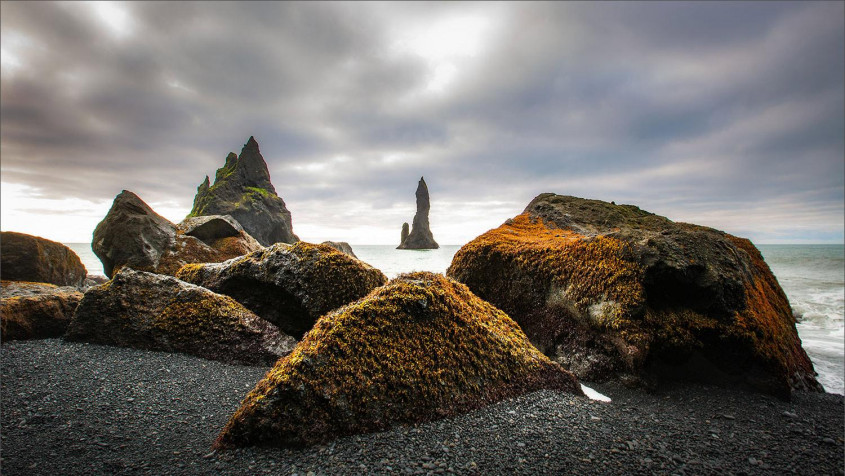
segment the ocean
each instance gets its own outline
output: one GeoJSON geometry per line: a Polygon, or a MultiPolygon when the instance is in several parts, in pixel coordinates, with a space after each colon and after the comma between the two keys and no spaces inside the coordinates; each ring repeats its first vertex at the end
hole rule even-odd
{"type": "MultiPolygon", "coordinates": [[[[757,245],[787,295],[798,320],[797,328],[804,347],[811,359],[825,389],[830,393],[845,394],[845,339],[843,319],[845,312],[845,247],[841,245],[757,245]]],[[[381,270],[390,279],[403,272],[416,271],[428,271],[445,273],[454,255],[460,247],[455,245],[443,246],[437,250],[396,250],[394,246],[376,245],[353,245],[353,250],[360,259],[381,270]]],[[[92,251],[89,243],[65,243],[79,255],[90,274],[104,274],[101,264],[92,251]]]]}

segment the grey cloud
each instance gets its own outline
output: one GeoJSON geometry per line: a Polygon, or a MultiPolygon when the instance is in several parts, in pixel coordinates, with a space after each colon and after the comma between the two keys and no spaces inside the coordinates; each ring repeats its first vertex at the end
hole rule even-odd
{"type": "Polygon", "coordinates": [[[447,203],[507,203],[518,210],[539,192],[550,191],[635,203],[647,209],[700,213],[770,203],[789,196],[803,213],[815,206],[840,227],[843,195],[845,44],[842,4],[773,2],[583,3],[360,3],[126,3],[128,34],[118,38],[81,4],[13,3],[3,3],[2,46],[18,52],[22,67],[3,71],[0,108],[3,180],[35,186],[51,199],[72,196],[108,201],[124,187],[137,192],[146,200],[179,203],[188,209],[197,185],[253,134],[258,139],[277,189],[296,216],[297,206],[313,215],[321,203],[345,203],[375,210],[391,210],[410,201],[418,176],[425,175],[433,197],[447,203]],[[392,47],[407,25],[428,25],[450,16],[488,14],[494,21],[476,57],[458,60],[455,79],[441,95],[420,96],[432,71],[425,59],[392,47]]]}

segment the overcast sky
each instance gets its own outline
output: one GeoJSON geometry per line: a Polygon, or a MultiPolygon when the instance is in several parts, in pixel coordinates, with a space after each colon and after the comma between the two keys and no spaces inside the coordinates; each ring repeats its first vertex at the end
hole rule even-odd
{"type": "Polygon", "coordinates": [[[30,233],[65,242],[87,241],[121,189],[132,190],[165,217],[178,222],[189,212],[198,185],[254,134],[266,159],[274,185],[292,213],[294,230],[304,241],[342,240],[357,244],[398,244],[401,224],[413,220],[416,182],[424,174],[430,191],[432,232],[440,244],[462,244],[518,213],[539,193],[550,192],[632,204],[673,219],[712,226],[759,242],[842,242],[845,163],[845,14],[842,2],[512,3],[102,3],[1,2],[0,7],[2,62],[0,92],[0,164],[2,168],[2,229],[30,233]]]}

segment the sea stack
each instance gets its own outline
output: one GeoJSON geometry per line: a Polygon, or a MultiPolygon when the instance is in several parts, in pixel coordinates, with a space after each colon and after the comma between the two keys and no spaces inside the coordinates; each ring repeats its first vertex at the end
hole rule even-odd
{"type": "Polygon", "coordinates": [[[410,232],[406,237],[407,223],[403,224],[402,241],[396,249],[438,249],[439,246],[434,239],[429,224],[429,217],[430,203],[428,189],[423,177],[421,177],[416,192],[416,213],[413,220],[413,224],[410,232]]]}
{"type": "Polygon", "coordinates": [[[278,242],[295,243],[300,239],[293,233],[291,215],[282,199],[278,196],[270,180],[269,171],[254,137],[250,137],[238,157],[233,153],[228,154],[224,167],[217,170],[214,184],[210,184],[208,176],[198,187],[190,217],[213,215],[229,215],[239,222],[246,232],[256,239],[263,246],[268,246],[278,242]]]}

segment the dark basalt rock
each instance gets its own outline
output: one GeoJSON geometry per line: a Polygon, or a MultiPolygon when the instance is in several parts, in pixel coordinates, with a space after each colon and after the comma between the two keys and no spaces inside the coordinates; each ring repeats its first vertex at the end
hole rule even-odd
{"type": "Polygon", "coordinates": [[[429,222],[429,217],[430,203],[428,189],[423,177],[421,177],[416,192],[416,205],[417,209],[413,221],[413,225],[409,234],[405,236],[407,223],[403,224],[403,239],[397,249],[438,249],[439,245],[435,241],[431,232],[429,222]]]}
{"type": "Polygon", "coordinates": [[[292,231],[291,214],[271,183],[268,169],[254,137],[250,137],[241,152],[240,157],[230,152],[223,167],[217,170],[214,184],[210,184],[208,176],[198,188],[189,218],[210,215],[230,215],[254,238],[264,247],[278,242],[293,243],[300,240],[292,231]]]}
{"type": "Polygon", "coordinates": [[[357,259],[357,257],[353,251],[352,247],[346,242],[325,241],[320,244],[329,246],[350,256],[357,259]]]}
{"type": "Polygon", "coordinates": [[[177,226],[154,212],[149,206],[134,193],[124,190],[115,199],[107,215],[96,227],[93,235],[92,248],[103,264],[105,275],[111,277],[124,265],[133,269],[173,275],[183,264],[199,262],[218,262],[248,253],[262,247],[239,226],[231,217],[204,217],[200,219],[189,219],[177,226]]]}
{"type": "Polygon", "coordinates": [[[232,297],[256,314],[276,325],[284,332],[298,339],[310,329],[319,317],[327,312],[364,296],[373,289],[386,283],[386,277],[378,270],[329,246],[298,242],[293,245],[279,243],[239,258],[216,264],[191,264],[184,267],[175,275],[181,279],[232,297]]]}
{"type": "Polygon", "coordinates": [[[410,233],[410,230],[408,222],[404,222],[402,226],[400,238],[400,244],[405,242],[408,237],[410,233]]]}
{"type": "Polygon", "coordinates": [[[792,389],[820,390],[813,367],[801,346],[788,300],[757,249],[747,240],[710,228],[672,221],[634,207],[553,194],[540,194],[526,208],[524,213],[468,243],[456,254],[447,274],[467,285],[473,292],[512,315],[535,345],[586,381],[633,377],[643,382],[677,379],[701,380],[722,385],[741,385],[788,398],[792,389]]]}
{"type": "Polygon", "coordinates": [[[168,276],[137,271],[124,267],[107,283],[88,290],[77,308],[66,334],[68,340],[80,341],[134,348],[184,353],[208,359],[238,364],[257,365],[271,364],[291,351],[296,343],[293,338],[280,332],[278,328],[258,317],[230,298],[168,276]]]}
{"type": "Polygon", "coordinates": [[[504,313],[475,296],[463,285],[434,273],[413,273],[400,276],[362,299],[323,316],[289,356],[279,361],[245,398],[217,439],[216,448],[257,445],[268,446],[299,446],[323,443],[345,435],[381,431],[398,424],[414,424],[460,414],[498,401],[541,389],[551,389],[582,395],[576,379],[533,347],[515,322],[504,313]]]}
{"type": "Polygon", "coordinates": [[[75,287],[69,286],[59,287],[52,284],[3,280],[2,285],[2,298],[0,298],[0,337],[3,342],[11,340],[49,338],[59,337],[63,335],[79,302],[83,295],[75,287]]]}
{"type": "Polygon", "coordinates": [[[77,255],[69,248],[60,243],[35,236],[14,232],[0,232],[0,275],[4,280],[38,282],[49,283],[58,285],[81,286],[86,279],[87,271],[77,255]]]}

